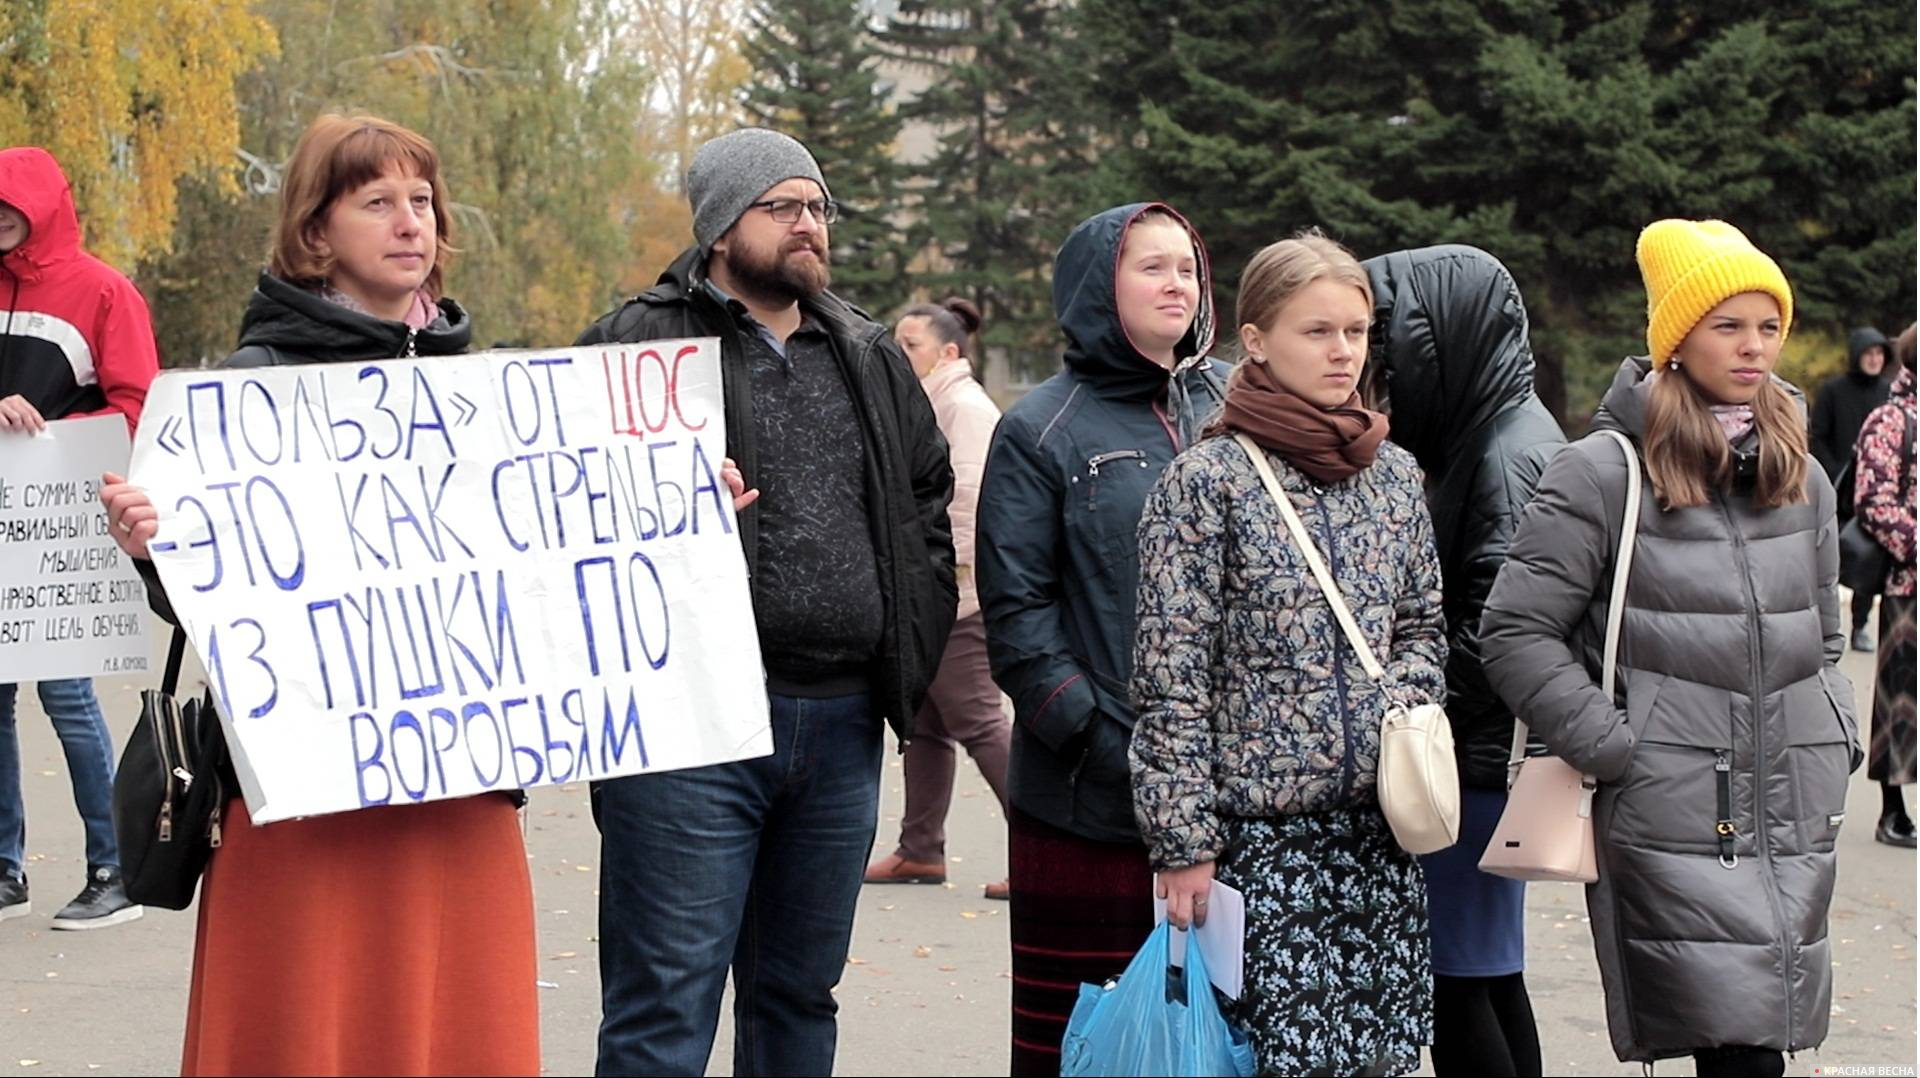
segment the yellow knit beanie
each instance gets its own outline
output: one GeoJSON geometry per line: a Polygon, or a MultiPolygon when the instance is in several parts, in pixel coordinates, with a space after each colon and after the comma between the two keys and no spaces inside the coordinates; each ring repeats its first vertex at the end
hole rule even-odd
{"type": "Polygon", "coordinates": [[[1648,295],[1647,341],[1655,367],[1667,366],[1681,342],[1708,312],[1730,297],[1747,292],[1765,292],[1778,302],[1781,318],[1780,334],[1783,341],[1791,325],[1793,309],[1791,290],[1781,268],[1733,225],[1716,220],[1661,219],[1645,227],[1637,241],[1636,256],[1648,295]]]}

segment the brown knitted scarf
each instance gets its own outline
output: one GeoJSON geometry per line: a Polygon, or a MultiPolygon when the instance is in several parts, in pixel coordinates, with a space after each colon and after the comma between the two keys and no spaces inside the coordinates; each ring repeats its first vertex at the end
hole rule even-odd
{"type": "Polygon", "coordinates": [[[1280,386],[1267,364],[1249,360],[1241,362],[1228,382],[1225,405],[1206,433],[1211,434],[1229,430],[1246,433],[1257,443],[1277,453],[1290,464],[1321,483],[1339,482],[1370,466],[1389,429],[1386,415],[1363,408],[1357,391],[1335,408],[1319,408],[1280,386]]]}

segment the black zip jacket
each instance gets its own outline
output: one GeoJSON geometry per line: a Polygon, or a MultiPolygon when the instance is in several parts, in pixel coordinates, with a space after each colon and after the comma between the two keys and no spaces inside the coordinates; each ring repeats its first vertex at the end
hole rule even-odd
{"type": "Polygon", "coordinates": [[[1211,282],[1199,238],[1201,300],[1193,328],[1175,351],[1180,360],[1173,375],[1134,349],[1115,313],[1115,273],[1125,229],[1150,203],[1109,209],[1075,229],[1057,255],[1052,288],[1055,312],[1068,341],[1063,368],[1006,412],[991,441],[977,512],[976,573],[993,676],[1016,708],[1008,785],[1014,809],[1094,841],[1138,842],[1127,752],[1135,717],[1130,695],[1138,570],[1138,527],[1147,494],[1175,455],[1190,443],[1222,401],[1226,365],[1205,357],[1212,340],[1211,282]]]}
{"type": "MultiPolygon", "coordinates": [[[[957,610],[955,558],[947,507],[954,487],[946,447],[924,392],[887,329],[829,291],[804,303],[805,309],[827,329],[863,428],[870,527],[878,562],[886,630],[871,678],[874,712],[888,721],[903,744],[912,737],[914,717],[934,676],[957,610]]],[[[653,287],[596,321],[575,342],[580,345],[707,337],[720,339],[727,449],[751,490],[760,471],[753,421],[754,405],[738,322],[704,286],[704,261],[696,247],[675,259],[653,287]]],[[[758,516],[751,505],[740,514],[740,535],[750,574],[757,569],[758,516]]]]}

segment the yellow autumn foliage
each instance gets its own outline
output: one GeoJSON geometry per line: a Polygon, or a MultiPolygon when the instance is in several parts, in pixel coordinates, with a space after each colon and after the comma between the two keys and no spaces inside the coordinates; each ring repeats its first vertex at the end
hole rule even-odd
{"type": "Polygon", "coordinates": [[[139,259],[169,249],[175,226],[179,180],[206,175],[230,190],[241,130],[234,83],[240,76],[279,54],[274,29],[253,11],[250,0],[6,0],[0,12],[0,145],[41,145],[54,154],[70,178],[89,250],[125,270],[139,259]]]}

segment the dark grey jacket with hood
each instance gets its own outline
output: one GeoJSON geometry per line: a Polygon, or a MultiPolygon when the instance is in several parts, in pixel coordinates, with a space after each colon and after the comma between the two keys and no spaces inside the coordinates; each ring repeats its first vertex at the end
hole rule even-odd
{"type": "Polygon", "coordinates": [[[1147,494],[1175,455],[1192,441],[1221,402],[1226,365],[1207,358],[1214,327],[1206,253],[1197,234],[1193,238],[1200,261],[1200,300],[1192,328],[1176,348],[1177,366],[1171,374],[1136,350],[1117,319],[1114,276],[1126,227],[1141,213],[1160,204],[1138,203],[1107,210],[1076,227],[1056,256],[1052,288],[1055,313],[1068,340],[1063,369],[1006,411],[992,438],[977,509],[976,571],[993,677],[1014,702],[1015,716],[1009,783],[1013,808],[1082,837],[1100,841],[1137,841],[1127,751],[1134,718],[1129,696],[1138,568],[1138,525],[1147,494]]]}
{"type": "Polygon", "coordinates": [[[1887,337],[1871,327],[1854,328],[1849,337],[1847,372],[1829,378],[1818,388],[1809,417],[1810,449],[1838,488],[1837,514],[1843,521],[1853,514],[1853,483],[1847,467],[1853,462],[1856,439],[1869,413],[1889,399],[1891,382],[1898,369],[1887,337]],[[1868,349],[1876,346],[1881,348],[1887,359],[1879,375],[1870,375],[1861,369],[1861,358],[1868,349]]]}
{"type": "MultiPolygon", "coordinates": [[[[1600,880],[1587,891],[1613,1046],[1620,1059],[1647,1062],[1713,1046],[1740,1045],[1795,1051],[1820,1045],[1828,1030],[1832,977],[1827,920],[1848,776],[1861,759],[1851,685],[1835,666],[1845,647],[1837,595],[1838,552],[1833,489],[1809,458],[1805,504],[1763,510],[1751,502],[1758,435],[1737,442],[1735,482],[1702,506],[1662,512],[1650,483],[1643,484],[1640,525],[1626,602],[1615,700],[1604,699],[1597,684],[1611,573],[1625,495],[1625,463],[1615,442],[1593,434],[1554,457],[1521,521],[1486,608],[1481,639],[1491,683],[1552,751],[1602,782],[1593,810],[1600,880]]],[[[1595,428],[1621,430],[1639,445],[1645,432],[1650,361],[1638,357],[1625,362],[1595,419],[1595,428]]]]}
{"type": "Polygon", "coordinates": [[[1463,785],[1504,791],[1513,713],[1491,688],[1482,667],[1480,624],[1485,599],[1506,556],[1513,530],[1548,461],[1565,443],[1564,435],[1535,392],[1527,314],[1516,282],[1494,255],[1467,245],[1445,245],[1381,255],[1364,262],[1374,290],[1373,361],[1382,365],[1391,413],[1391,440],[1411,451],[1426,476],[1426,494],[1442,570],[1448,650],[1446,707],[1463,785]]]}

